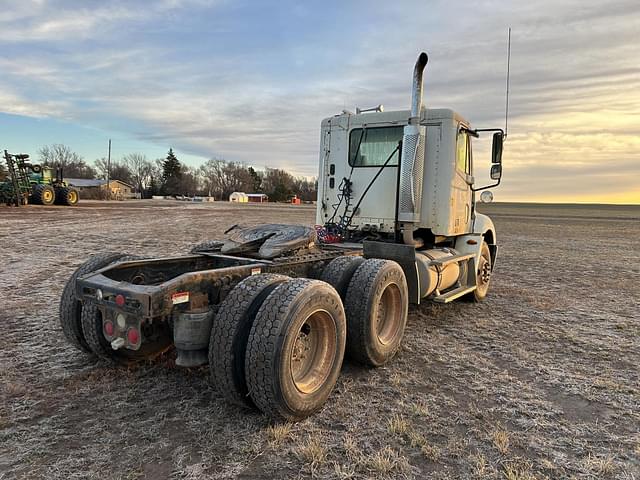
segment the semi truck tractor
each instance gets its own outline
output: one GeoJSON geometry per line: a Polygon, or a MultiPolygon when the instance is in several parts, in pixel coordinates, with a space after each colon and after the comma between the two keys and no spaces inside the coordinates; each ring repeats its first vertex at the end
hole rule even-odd
{"type": "Polygon", "coordinates": [[[174,348],[179,367],[209,366],[213,385],[226,400],[241,406],[258,409],[277,420],[302,420],[322,408],[335,386],[345,356],[365,366],[378,367],[389,363],[401,347],[410,306],[426,302],[447,303],[460,298],[481,302],[487,295],[497,255],[497,234],[490,218],[475,211],[476,192],[500,184],[504,132],[500,129],[477,129],[455,111],[423,107],[423,72],[429,59],[421,52],[414,67],[410,110],[344,113],[322,120],[316,226],[273,224],[229,228],[223,241],[213,240],[194,246],[189,254],[162,258],[140,258],[117,252],[94,254],[71,275],[60,300],[60,323],[67,341],[78,349],[117,364],[149,359],[174,348]],[[492,136],[490,177],[493,185],[475,184],[471,141],[482,135],[492,136]]]}

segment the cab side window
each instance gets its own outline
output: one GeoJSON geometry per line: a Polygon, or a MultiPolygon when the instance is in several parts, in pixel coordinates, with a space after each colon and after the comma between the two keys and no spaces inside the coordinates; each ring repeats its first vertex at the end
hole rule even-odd
{"type": "MultiPolygon", "coordinates": [[[[378,167],[383,165],[388,157],[394,150],[398,146],[398,142],[403,139],[403,126],[388,126],[386,127],[377,127],[364,129],[360,128],[355,128],[350,132],[349,153],[349,165],[353,167],[378,167]]],[[[397,154],[388,165],[393,166],[397,165],[397,154]]]]}
{"type": "Polygon", "coordinates": [[[469,175],[471,175],[471,148],[469,134],[464,130],[460,129],[457,134],[456,151],[456,168],[462,173],[469,175]]]}

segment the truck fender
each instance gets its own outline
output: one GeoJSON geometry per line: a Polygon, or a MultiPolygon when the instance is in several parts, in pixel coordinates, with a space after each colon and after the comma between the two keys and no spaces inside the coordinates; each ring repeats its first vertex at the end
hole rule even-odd
{"type": "Polygon", "coordinates": [[[473,232],[456,238],[454,249],[462,254],[474,253],[474,265],[477,270],[481,251],[482,242],[484,241],[488,244],[491,256],[491,261],[492,270],[495,265],[497,254],[497,241],[495,227],[492,221],[488,216],[481,214],[476,214],[474,225],[473,232]]]}
{"type": "Polygon", "coordinates": [[[496,229],[492,220],[486,215],[477,213],[474,220],[473,229],[473,234],[481,234],[486,240],[489,245],[497,245],[496,229]]]}

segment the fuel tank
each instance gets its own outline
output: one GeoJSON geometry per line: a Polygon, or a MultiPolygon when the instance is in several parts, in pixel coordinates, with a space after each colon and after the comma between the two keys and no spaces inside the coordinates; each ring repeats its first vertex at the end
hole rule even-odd
{"type": "Polygon", "coordinates": [[[420,290],[420,298],[424,298],[437,291],[441,292],[456,285],[458,281],[466,275],[466,264],[462,265],[456,261],[445,265],[433,264],[433,260],[440,260],[460,254],[452,248],[442,248],[419,251],[415,253],[416,263],[418,274],[420,290]]]}

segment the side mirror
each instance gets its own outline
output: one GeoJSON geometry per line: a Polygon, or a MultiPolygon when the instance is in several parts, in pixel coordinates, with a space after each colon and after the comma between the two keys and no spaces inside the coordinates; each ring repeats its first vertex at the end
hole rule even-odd
{"type": "MultiPolygon", "coordinates": [[[[493,134],[492,145],[492,163],[496,164],[500,164],[502,160],[503,140],[503,136],[502,132],[497,132],[493,134]]],[[[493,175],[493,168],[492,171],[492,178],[494,178],[493,175]]]]}
{"type": "Polygon", "coordinates": [[[502,168],[501,164],[497,163],[494,163],[491,167],[490,176],[492,180],[499,180],[501,177],[502,172],[502,168]]]}

